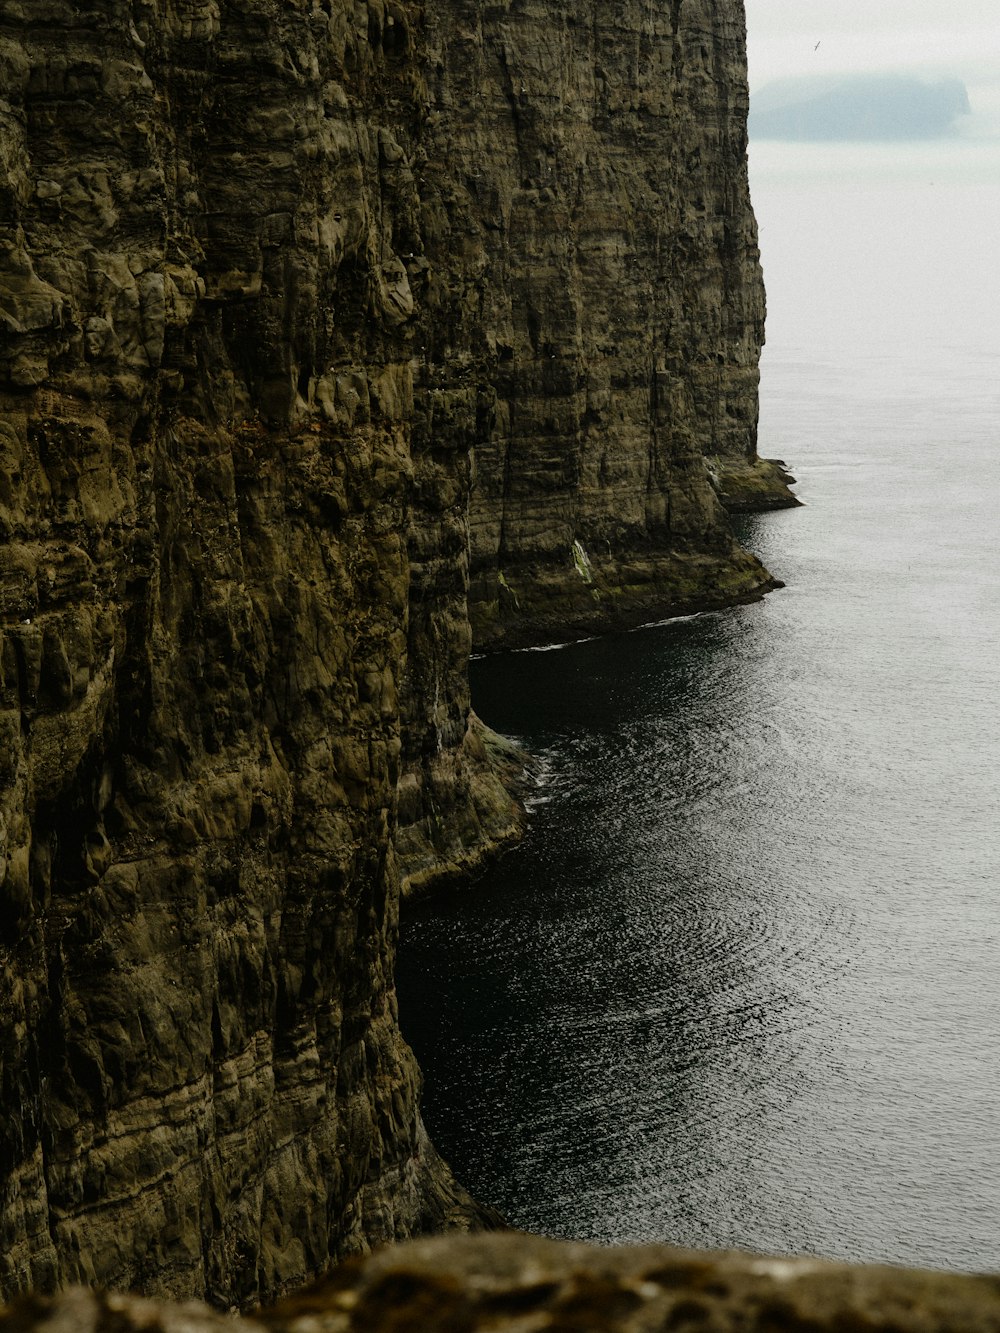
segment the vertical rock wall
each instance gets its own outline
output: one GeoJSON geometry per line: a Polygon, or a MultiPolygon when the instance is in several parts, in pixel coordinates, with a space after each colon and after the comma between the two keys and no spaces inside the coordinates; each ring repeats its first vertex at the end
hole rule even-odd
{"type": "Polygon", "coordinates": [[[703,460],[705,449],[750,456],[761,298],[743,172],[742,14],[738,0],[668,0],[612,6],[433,0],[0,0],[0,1293],[79,1280],[249,1304],[300,1283],[333,1256],[429,1228],[483,1222],[422,1133],[415,1063],[398,1033],[392,977],[400,886],[467,869],[519,830],[518,808],[495,774],[519,762],[470,716],[466,668],[474,623],[483,642],[510,642],[758,592],[768,575],[730,539],[703,460]]]}
{"type": "Polygon", "coordinates": [[[735,546],[711,481],[722,467],[752,475],[756,466],[757,366],[763,333],[764,297],[747,182],[745,33],[742,5],[723,0],[554,3],[550,0],[443,0],[428,7],[428,78],[432,107],[421,164],[429,256],[440,276],[430,292],[437,306],[425,353],[436,376],[451,368],[450,388],[478,384],[482,391],[465,408],[476,451],[471,521],[471,610],[477,641],[484,645],[517,643],[629,623],[667,612],[752,595],[771,585],[764,570],[735,546]]]}
{"type": "Polygon", "coordinates": [[[401,144],[422,113],[408,8],[263,0],[38,0],[2,6],[0,357],[0,1290],[75,1280],[208,1296],[228,1305],[299,1284],[334,1254],[473,1214],[422,1134],[417,1107],[418,1073],[397,1029],[392,977],[399,891],[393,844],[409,587],[413,298],[403,256],[419,250],[418,202],[401,144]]]}

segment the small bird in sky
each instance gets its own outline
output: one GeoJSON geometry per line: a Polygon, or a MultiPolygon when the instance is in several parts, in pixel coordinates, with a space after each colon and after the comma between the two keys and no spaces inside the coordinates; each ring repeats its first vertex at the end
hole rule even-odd
{"type": "Polygon", "coordinates": [[[821,43],[821,39],[815,44],[814,51],[818,50],[821,43]]]}

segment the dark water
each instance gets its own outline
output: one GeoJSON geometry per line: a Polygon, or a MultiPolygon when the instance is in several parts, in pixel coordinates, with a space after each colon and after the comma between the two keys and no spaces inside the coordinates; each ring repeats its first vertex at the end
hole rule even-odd
{"type": "Polygon", "coordinates": [[[553,651],[512,654],[473,664],[478,711],[544,758],[548,776],[527,842],[471,891],[408,911],[398,978],[403,1026],[426,1071],[426,1122],[462,1179],[521,1226],[551,1234],[609,1241],[653,1240],[1000,1270],[1000,665],[1000,344],[993,232],[1000,189],[953,181],[946,208],[930,208],[922,180],[856,184],[862,211],[817,180],[773,178],[756,191],[765,247],[783,247],[773,284],[762,418],[764,450],[793,460],[807,508],[749,520],[743,537],[789,585],[763,603],[553,651]],[[956,298],[941,274],[967,272],[944,243],[958,235],[979,268],[956,298]],[[879,266],[894,227],[911,254],[879,266]],[[917,262],[937,265],[917,291],[917,262]]]}

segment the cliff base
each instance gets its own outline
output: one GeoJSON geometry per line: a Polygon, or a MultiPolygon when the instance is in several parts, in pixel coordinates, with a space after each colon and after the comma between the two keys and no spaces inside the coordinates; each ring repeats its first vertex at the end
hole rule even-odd
{"type": "Polygon", "coordinates": [[[755,557],[735,546],[719,554],[703,551],[643,551],[604,555],[575,544],[572,554],[573,566],[568,570],[563,564],[522,564],[508,576],[502,570],[489,599],[481,587],[478,600],[477,647],[487,650],[518,648],[631,629],[650,622],[755,600],[781,585],[755,557]]]}
{"type": "Polygon", "coordinates": [[[722,504],[731,513],[756,512],[800,506],[803,502],[788,488],[796,482],[782,460],[756,459],[742,459],[730,456],[714,456],[707,459],[713,485],[722,504]]]}
{"type": "Polygon", "coordinates": [[[400,867],[403,896],[415,895],[474,877],[523,836],[528,819],[521,799],[531,787],[532,758],[513,741],[496,733],[471,712],[465,737],[459,750],[443,748],[425,768],[422,775],[406,773],[399,785],[399,822],[395,845],[400,867]]]}

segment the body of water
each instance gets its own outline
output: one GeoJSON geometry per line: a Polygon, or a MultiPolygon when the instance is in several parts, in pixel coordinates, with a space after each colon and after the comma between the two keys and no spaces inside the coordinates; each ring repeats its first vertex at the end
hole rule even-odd
{"type": "Polygon", "coordinates": [[[401,1020],[425,1073],[428,1129],[462,1180],[521,1227],[563,1237],[746,1248],[967,1269],[1000,1269],[1000,554],[1000,281],[995,230],[1000,204],[995,147],[971,144],[923,149],[758,146],[753,180],[769,291],[768,346],[763,364],[761,453],[787,459],[807,507],[747,520],[743,538],[789,586],[761,603],[552,651],[510,654],[474,663],[474,699],[482,716],[542,756],[547,774],[527,841],[472,889],[406,910],[399,970],[401,1020]]]}

